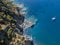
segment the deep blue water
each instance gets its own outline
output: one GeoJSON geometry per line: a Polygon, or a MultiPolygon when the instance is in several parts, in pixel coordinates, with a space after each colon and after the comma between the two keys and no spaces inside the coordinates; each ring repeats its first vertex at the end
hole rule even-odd
{"type": "Polygon", "coordinates": [[[60,45],[60,0],[17,0],[16,2],[22,3],[26,4],[24,5],[28,7],[28,12],[29,10],[28,14],[30,15],[34,15],[38,20],[37,24],[33,27],[35,28],[29,29],[28,34],[33,36],[33,40],[34,38],[37,44],[38,45],[60,45]],[[54,21],[51,20],[52,16],[53,17],[56,16],[56,20],[54,21]]]}

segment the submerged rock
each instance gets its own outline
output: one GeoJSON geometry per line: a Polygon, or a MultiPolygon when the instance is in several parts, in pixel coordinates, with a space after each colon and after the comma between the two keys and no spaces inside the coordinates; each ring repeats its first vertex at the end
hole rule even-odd
{"type": "Polygon", "coordinates": [[[25,40],[25,45],[34,45],[33,41],[31,40],[25,40]]]}

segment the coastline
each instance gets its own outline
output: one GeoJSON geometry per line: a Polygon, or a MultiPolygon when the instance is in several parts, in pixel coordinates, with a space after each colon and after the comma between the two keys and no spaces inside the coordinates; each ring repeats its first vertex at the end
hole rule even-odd
{"type": "Polygon", "coordinates": [[[8,45],[34,45],[32,37],[23,35],[24,34],[24,30],[25,32],[27,28],[32,28],[35,24],[37,20],[33,18],[35,17],[32,16],[27,19],[25,19],[26,12],[25,11],[26,9],[23,4],[17,4],[17,5],[13,3],[13,0],[9,1],[11,0],[8,1],[8,0],[3,1],[5,0],[0,0],[0,7],[1,5],[0,10],[1,15],[0,16],[1,16],[0,19],[0,38],[1,36],[0,41],[0,45],[5,45],[3,44],[8,45]],[[6,26],[7,27],[2,27],[4,26],[6,26]],[[34,22],[31,21],[34,20],[34,22]],[[8,43],[7,44],[7,42],[8,42],[8,43]],[[2,25],[3,25],[3,26],[2,26],[2,25]]]}

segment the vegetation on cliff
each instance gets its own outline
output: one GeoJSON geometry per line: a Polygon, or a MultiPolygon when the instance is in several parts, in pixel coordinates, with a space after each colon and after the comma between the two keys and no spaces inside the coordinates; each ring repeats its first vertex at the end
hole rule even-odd
{"type": "MultiPolygon", "coordinates": [[[[33,25],[33,23],[29,22],[27,20],[25,22],[24,20],[25,18],[24,15],[27,14],[21,10],[26,10],[23,5],[20,5],[20,6],[19,5],[15,5],[13,2],[13,1],[10,1],[10,0],[0,0],[0,45],[33,45],[33,43],[32,40],[29,40],[30,39],[25,36],[25,35],[23,35],[23,28],[25,26],[26,27],[27,26],[27,27],[30,27],[30,26],[33,25]],[[30,25],[30,24],[32,24],[30,25]],[[23,26],[23,27],[22,27],[23,26]]],[[[34,24],[36,24],[34,23],[34,24]]]]}
{"type": "MultiPolygon", "coordinates": [[[[20,30],[23,30],[21,27],[19,25],[23,23],[24,21],[24,17],[22,13],[22,16],[19,12],[21,9],[15,5],[14,5],[12,1],[4,0],[0,0],[0,45],[23,45],[24,43],[25,37],[22,35],[21,36],[20,34],[20,30]],[[19,35],[18,33],[19,32],[19,35]],[[19,31],[18,31],[18,30],[19,30],[19,31]]],[[[23,31],[22,32],[23,35],[23,32],[23,31]]]]}

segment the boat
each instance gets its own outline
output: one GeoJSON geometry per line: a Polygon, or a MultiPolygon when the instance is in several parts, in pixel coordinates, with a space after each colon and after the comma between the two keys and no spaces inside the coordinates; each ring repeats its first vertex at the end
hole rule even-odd
{"type": "Polygon", "coordinates": [[[52,21],[55,21],[56,19],[56,17],[52,17],[52,21]]]}

